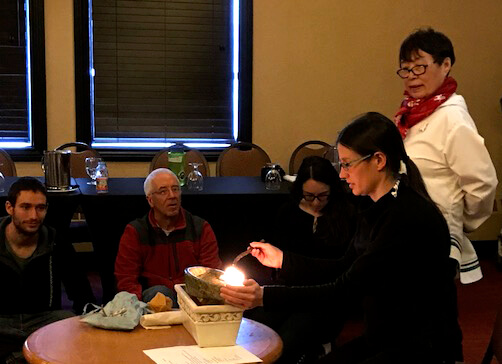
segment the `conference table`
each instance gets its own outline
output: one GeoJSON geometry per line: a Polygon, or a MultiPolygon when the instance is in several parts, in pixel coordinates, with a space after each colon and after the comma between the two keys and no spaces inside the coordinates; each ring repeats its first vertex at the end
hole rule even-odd
{"type": "MultiPolygon", "coordinates": [[[[57,242],[61,244],[70,243],[73,239],[69,226],[77,207],[81,206],[89,228],[103,288],[103,302],[108,302],[115,295],[114,263],[120,239],[126,225],[134,219],[144,216],[150,209],[143,190],[144,178],[133,177],[131,178],[108,178],[109,193],[97,193],[95,185],[87,184],[91,179],[83,178],[72,179],[73,192],[53,191],[48,192],[49,207],[45,223],[57,229],[57,242]]],[[[230,264],[233,258],[247,247],[251,241],[258,241],[268,237],[272,231],[278,208],[288,200],[291,183],[283,181],[279,190],[267,190],[259,177],[205,177],[203,191],[191,191],[185,185],[182,189],[182,206],[193,214],[204,218],[211,224],[218,241],[220,256],[224,263],[230,264]]],[[[240,265],[248,277],[254,278],[261,283],[266,283],[270,275],[270,269],[263,267],[253,257],[242,259],[240,265]]],[[[8,190],[17,177],[7,177],[5,191],[0,193],[0,204],[4,206],[8,190]]],[[[1,208],[0,215],[6,215],[5,208],[1,208]]],[[[36,177],[43,182],[43,177],[36,177]]]]}
{"type": "MultiPolygon", "coordinates": [[[[79,317],[73,317],[44,326],[31,334],[25,342],[23,349],[24,355],[28,362],[34,364],[64,363],[79,364],[106,364],[113,363],[130,364],[154,363],[143,351],[144,350],[177,346],[196,345],[195,341],[183,325],[174,325],[168,329],[147,330],[139,326],[131,331],[115,331],[99,329],[79,321],[79,317]]],[[[274,363],[280,356],[282,351],[282,341],[276,332],[264,325],[250,319],[243,319],[237,337],[236,344],[241,346],[261,359],[264,364],[274,363]]]]}

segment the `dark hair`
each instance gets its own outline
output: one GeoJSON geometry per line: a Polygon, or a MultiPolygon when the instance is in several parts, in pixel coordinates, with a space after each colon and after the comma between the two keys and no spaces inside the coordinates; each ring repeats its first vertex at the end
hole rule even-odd
{"type": "Polygon", "coordinates": [[[318,156],[305,157],[301,164],[295,181],[291,190],[291,195],[296,204],[300,203],[303,197],[303,184],[310,179],[326,184],[330,187],[330,194],[328,202],[322,211],[324,216],[327,216],[329,225],[332,235],[342,242],[350,238],[350,223],[345,220],[351,217],[353,207],[349,202],[341,180],[335,169],[329,160],[318,156]]]}
{"type": "Polygon", "coordinates": [[[341,181],[335,169],[329,160],[318,156],[311,156],[305,158],[302,162],[298,171],[296,179],[292,186],[291,193],[295,202],[299,203],[303,197],[303,184],[310,179],[326,184],[330,187],[330,196],[328,204],[332,202],[333,197],[342,192],[341,181]]]}
{"type": "Polygon", "coordinates": [[[373,154],[377,152],[381,152],[386,155],[387,162],[386,167],[387,171],[395,177],[407,184],[414,190],[428,200],[432,201],[427,191],[420,173],[416,165],[408,156],[405,150],[402,138],[395,124],[383,115],[377,112],[368,112],[356,118],[343,129],[338,136],[336,144],[340,144],[354,151],[362,156],[373,154]],[[407,173],[399,175],[401,161],[405,162],[407,173]]]}
{"type": "Polygon", "coordinates": [[[423,28],[415,31],[406,38],[401,45],[399,55],[399,64],[404,61],[411,62],[414,55],[418,54],[419,49],[432,55],[435,63],[442,64],[445,58],[450,57],[452,67],[455,62],[455,56],[452,43],[446,35],[431,28],[423,28]]]}
{"type": "Polygon", "coordinates": [[[45,187],[43,183],[41,183],[38,179],[31,177],[22,177],[15,181],[11,186],[9,190],[7,199],[13,207],[15,206],[17,199],[21,191],[28,191],[39,192],[46,196],[47,196],[47,192],[45,187]]]}

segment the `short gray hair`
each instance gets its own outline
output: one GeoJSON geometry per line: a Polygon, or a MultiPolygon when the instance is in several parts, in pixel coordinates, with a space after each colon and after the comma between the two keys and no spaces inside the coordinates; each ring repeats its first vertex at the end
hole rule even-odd
{"type": "Polygon", "coordinates": [[[169,174],[175,177],[175,178],[179,185],[179,180],[175,173],[170,170],[171,169],[165,168],[158,168],[151,172],[146,178],[144,182],[144,192],[147,197],[151,192],[151,184],[154,177],[160,174],[169,174]]]}

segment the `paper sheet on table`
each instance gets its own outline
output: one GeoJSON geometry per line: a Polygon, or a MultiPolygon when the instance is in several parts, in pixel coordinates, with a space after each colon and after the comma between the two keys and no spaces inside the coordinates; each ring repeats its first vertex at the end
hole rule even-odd
{"type": "Polygon", "coordinates": [[[213,347],[201,348],[196,345],[190,346],[179,346],[164,348],[144,350],[144,353],[152,359],[156,364],[216,364],[220,363],[231,364],[257,363],[262,362],[262,360],[241,346],[213,347]]]}
{"type": "Polygon", "coordinates": [[[286,175],[282,178],[285,180],[290,182],[294,182],[296,180],[297,176],[295,175],[286,175]]]}
{"type": "Polygon", "coordinates": [[[140,319],[140,324],[146,329],[159,329],[170,328],[170,325],[182,324],[185,317],[184,311],[180,310],[173,310],[175,311],[170,311],[158,313],[143,315],[140,319]]]}

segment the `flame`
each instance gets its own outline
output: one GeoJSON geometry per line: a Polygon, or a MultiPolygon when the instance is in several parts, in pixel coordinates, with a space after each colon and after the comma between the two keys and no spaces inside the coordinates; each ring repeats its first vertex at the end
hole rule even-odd
{"type": "Polygon", "coordinates": [[[225,269],[225,273],[219,278],[227,284],[233,286],[243,286],[244,281],[245,277],[243,273],[240,270],[233,266],[231,266],[225,269]]]}

